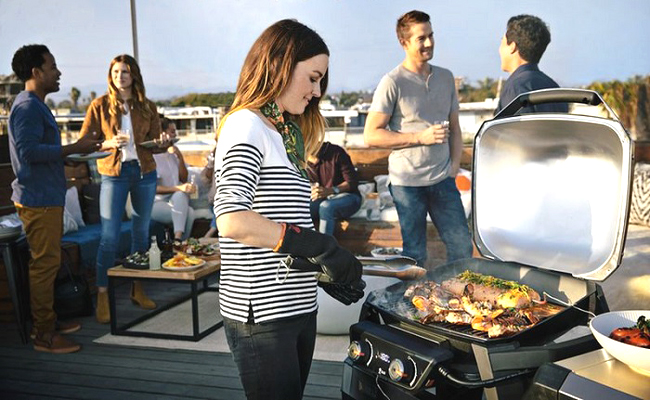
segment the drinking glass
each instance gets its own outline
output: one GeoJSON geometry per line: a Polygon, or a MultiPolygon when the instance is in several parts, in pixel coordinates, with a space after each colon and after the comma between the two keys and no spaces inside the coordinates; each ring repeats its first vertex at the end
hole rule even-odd
{"type": "Polygon", "coordinates": [[[190,178],[190,184],[194,187],[194,191],[190,194],[190,199],[198,199],[199,197],[199,189],[197,183],[196,185],[196,180],[195,175],[191,175],[190,178]]]}
{"type": "MultiPolygon", "coordinates": [[[[433,122],[433,125],[440,125],[442,129],[444,129],[446,132],[446,136],[447,138],[449,134],[448,128],[449,126],[449,121],[447,120],[438,120],[433,122]]],[[[446,138],[440,143],[444,143],[448,140],[446,138]]]]}
{"type": "Polygon", "coordinates": [[[120,142],[120,146],[118,147],[122,148],[128,145],[131,139],[130,130],[128,129],[119,129],[117,137],[121,140],[120,142]]]}

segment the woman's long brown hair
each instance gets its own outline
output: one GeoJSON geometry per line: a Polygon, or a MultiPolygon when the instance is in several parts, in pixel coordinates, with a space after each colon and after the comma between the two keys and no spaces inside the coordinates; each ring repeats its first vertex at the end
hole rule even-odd
{"type": "Polygon", "coordinates": [[[119,62],[126,64],[132,78],[132,97],[130,101],[130,106],[146,117],[150,116],[151,110],[147,105],[147,100],[145,94],[145,89],[143,80],[140,69],[136,60],[132,57],[125,54],[117,56],[111,61],[108,72],[108,80],[109,114],[113,116],[121,115],[123,112],[121,108],[123,101],[120,96],[117,87],[113,84],[111,71],[114,65],[119,62]]]}
{"type": "MultiPolygon", "coordinates": [[[[295,20],[287,19],[276,22],[265,30],[254,43],[245,60],[240,74],[235,97],[231,110],[222,120],[217,131],[217,139],[225,121],[230,114],[242,109],[258,109],[278,97],[285,89],[289,83],[297,63],[321,54],[329,55],[329,49],[319,35],[311,29],[295,20]]],[[[316,154],[324,135],[325,127],[325,121],[319,110],[320,97],[313,97],[301,115],[292,115],[284,113],[285,120],[292,120],[299,126],[303,134],[305,146],[305,155],[304,166],[309,155],[316,154]]],[[[324,96],[328,83],[328,70],[320,81],[321,97],[324,96]]]]}

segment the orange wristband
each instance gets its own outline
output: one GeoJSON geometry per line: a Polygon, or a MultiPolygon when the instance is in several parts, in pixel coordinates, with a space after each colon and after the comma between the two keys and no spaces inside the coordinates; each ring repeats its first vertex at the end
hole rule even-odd
{"type": "Polygon", "coordinates": [[[286,232],[287,224],[285,223],[281,223],[281,227],[282,231],[281,232],[281,236],[275,247],[274,247],[272,251],[274,252],[278,252],[281,247],[282,247],[284,238],[286,232]]]}

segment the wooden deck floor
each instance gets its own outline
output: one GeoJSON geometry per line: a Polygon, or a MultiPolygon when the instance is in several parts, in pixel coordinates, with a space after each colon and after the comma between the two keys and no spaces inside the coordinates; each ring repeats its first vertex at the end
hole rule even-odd
{"type": "MultiPolygon", "coordinates": [[[[174,350],[151,349],[136,347],[109,346],[93,343],[93,340],[110,332],[109,326],[98,324],[93,317],[79,319],[83,326],[81,331],[68,335],[83,345],[81,352],[63,355],[55,355],[35,351],[30,343],[25,345],[21,344],[16,323],[0,323],[0,398],[16,400],[25,399],[245,399],[235,366],[230,354],[174,350]]],[[[341,399],[340,389],[342,362],[315,361],[312,366],[304,399],[341,399]]],[[[162,300],[162,296],[174,296],[173,290],[157,290],[153,300],[162,300]]],[[[118,299],[128,302],[127,287],[118,287],[118,299]]],[[[153,292],[149,286],[148,293],[153,292]]]]}

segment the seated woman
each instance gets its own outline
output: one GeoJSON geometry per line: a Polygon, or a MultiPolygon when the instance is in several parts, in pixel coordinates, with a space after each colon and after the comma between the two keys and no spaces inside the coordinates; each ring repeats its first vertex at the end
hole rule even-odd
{"type": "Polygon", "coordinates": [[[329,142],[324,142],[316,155],[308,158],[308,174],[312,185],[310,210],[312,219],[315,225],[321,233],[333,235],[335,226],[336,220],[350,217],[360,209],[361,203],[361,196],[358,190],[358,180],[355,167],[346,151],[342,148],[329,142]]]}
{"type": "MultiPolygon", "coordinates": [[[[214,156],[216,148],[215,146],[210,152],[207,157],[207,162],[205,167],[201,172],[200,177],[200,181],[203,185],[209,189],[206,196],[208,201],[212,204],[214,201],[216,190],[214,183],[214,156]]],[[[211,219],[210,227],[208,231],[204,234],[203,238],[212,238],[218,233],[216,223],[216,219],[213,213],[211,219]]],[[[210,211],[213,212],[212,207],[210,207],[210,211]]]]}
{"type": "MultiPolygon", "coordinates": [[[[191,232],[195,217],[193,209],[190,205],[190,195],[196,191],[197,187],[193,184],[188,182],[188,173],[183,156],[177,146],[170,146],[166,152],[153,155],[156,163],[157,181],[156,194],[152,211],[152,219],[161,223],[173,225],[174,239],[185,240],[191,232]]],[[[176,125],[167,118],[161,118],[162,130],[168,134],[171,139],[176,138],[176,125]]]]}

